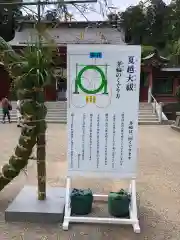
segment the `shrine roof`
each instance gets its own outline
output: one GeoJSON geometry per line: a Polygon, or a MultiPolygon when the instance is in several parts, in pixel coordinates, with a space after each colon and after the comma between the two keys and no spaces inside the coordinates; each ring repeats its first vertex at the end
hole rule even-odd
{"type": "MultiPolygon", "coordinates": [[[[43,21],[47,27],[47,32],[56,43],[59,46],[65,46],[68,44],[103,44],[126,45],[124,38],[124,32],[112,27],[108,21],[76,22],[66,22],[58,23],[56,27],[52,27],[52,22],[48,21],[43,21]]],[[[28,44],[37,42],[38,38],[38,33],[34,27],[35,21],[23,21],[22,24],[19,24],[19,28],[16,30],[14,39],[8,43],[13,46],[25,46],[28,44]]],[[[43,38],[44,44],[48,44],[47,39],[43,38]]]]}
{"type": "MultiPolygon", "coordinates": [[[[144,60],[149,60],[155,57],[155,53],[153,53],[149,55],[141,59],[144,60]]],[[[170,60],[162,56],[159,56],[157,57],[164,61],[168,61],[167,62],[170,60]]]]}
{"type": "Polygon", "coordinates": [[[155,59],[160,62],[164,63],[168,63],[170,60],[169,59],[164,57],[159,54],[158,50],[155,49],[153,53],[150,54],[145,57],[142,58],[143,63],[145,61],[150,61],[155,59]]]}

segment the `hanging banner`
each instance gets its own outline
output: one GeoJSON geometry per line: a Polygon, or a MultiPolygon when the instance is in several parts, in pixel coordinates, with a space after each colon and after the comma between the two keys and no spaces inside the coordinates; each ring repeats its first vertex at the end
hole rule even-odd
{"type": "Polygon", "coordinates": [[[137,157],[137,142],[139,99],[140,69],[141,57],[141,50],[140,46],[101,45],[87,45],[68,45],[67,50],[68,95],[68,169],[69,175],[103,177],[128,178],[136,177],[137,157]]]}

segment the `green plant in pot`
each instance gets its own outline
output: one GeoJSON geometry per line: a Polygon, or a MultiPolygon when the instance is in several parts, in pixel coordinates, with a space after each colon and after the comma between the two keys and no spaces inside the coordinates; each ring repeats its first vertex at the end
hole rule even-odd
{"type": "Polygon", "coordinates": [[[92,209],[93,198],[93,194],[91,190],[89,189],[83,189],[85,190],[80,189],[76,189],[74,188],[71,193],[71,214],[80,215],[86,215],[90,213],[91,213],[92,209]]]}
{"type": "Polygon", "coordinates": [[[122,189],[118,192],[110,192],[108,196],[108,210],[111,215],[115,217],[121,217],[126,218],[124,217],[129,217],[129,207],[131,199],[131,197],[129,193],[123,189],[122,189]]]}

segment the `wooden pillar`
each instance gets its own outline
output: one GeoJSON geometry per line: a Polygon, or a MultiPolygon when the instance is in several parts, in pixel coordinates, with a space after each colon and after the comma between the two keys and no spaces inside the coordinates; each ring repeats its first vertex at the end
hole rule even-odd
{"type": "Polygon", "coordinates": [[[152,89],[153,85],[153,72],[151,67],[149,70],[149,87],[151,87],[152,89]]]}
{"type": "Polygon", "coordinates": [[[9,97],[10,93],[10,80],[8,72],[5,70],[3,65],[0,65],[0,102],[2,98],[7,96],[9,99],[10,95],[9,97]]]}
{"type": "Polygon", "coordinates": [[[152,97],[151,98],[152,93],[153,83],[153,75],[152,68],[149,68],[148,75],[148,103],[151,103],[152,97]]]}
{"type": "Polygon", "coordinates": [[[52,85],[49,85],[45,87],[45,100],[48,101],[56,101],[56,85],[54,84],[50,84],[52,85]]]}
{"type": "Polygon", "coordinates": [[[175,97],[176,93],[176,89],[179,85],[179,82],[180,78],[176,77],[173,82],[173,94],[175,97]]]}

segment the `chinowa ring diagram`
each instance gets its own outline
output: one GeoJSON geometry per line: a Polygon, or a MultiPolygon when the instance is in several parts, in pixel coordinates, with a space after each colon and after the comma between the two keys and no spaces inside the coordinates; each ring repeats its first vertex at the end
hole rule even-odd
{"type": "MultiPolygon", "coordinates": [[[[110,104],[111,98],[111,91],[110,87],[108,83],[108,64],[104,64],[101,59],[97,58],[91,58],[88,62],[87,64],[81,63],[75,63],[75,71],[74,78],[71,85],[71,94],[70,98],[74,107],[79,108],[85,107],[87,105],[92,104],[100,108],[105,108],[110,104]]],[[[77,59],[79,59],[78,56],[77,59]]],[[[88,59],[88,54],[87,57],[88,59]]]]}

